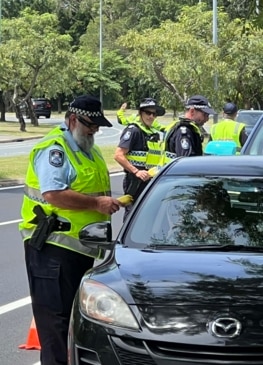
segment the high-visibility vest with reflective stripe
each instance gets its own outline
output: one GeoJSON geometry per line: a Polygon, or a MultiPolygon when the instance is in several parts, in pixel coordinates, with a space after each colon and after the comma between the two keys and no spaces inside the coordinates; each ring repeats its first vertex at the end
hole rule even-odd
{"type": "MultiPolygon", "coordinates": [[[[146,169],[149,169],[155,166],[158,166],[160,160],[161,154],[161,143],[160,141],[154,142],[148,140],[146,141],[148,149],[147,151],[139,151],[133,150],[129,151],[126,155],[126,157],[132,165],[136,166],[137,167],[142,167],[146,169]]],[[[133,124],[139,127],[143,133],[148,135],[145,138],[149,137],[154,134],[156,134],[156,132],[154,132],[152,128],[146,128],[139,120],[132,123],[133,124]]]]}
{"type": "Polygon", "coordinates": [[[53,231],[47,240],[47,243],[63,247],[70,250],[94,257],[99,257],[101,250],[97,248],[91,249],[83,246],[79,240],[79,234],[80,230],[90,223],[110,220],[110,216],[96,211],[86,210],[71,210],[59,208],[52,205],[45,201],[41,193],[38,178],[34,171],[34,158],[37,152],[42,149],[56,144],[62,146],[66,154],[76,173],[76,178],[71,184],[69,188],[77,192],[91,196],[102,196],[111,195],[109,175],[105,162],[98,147],[94,146],[90,151],[94,161],[87,158],[80,150],[76,151],[72,150],[63,135],[63,132],[59,132],[55,129],[59,134],[54,136],[54,131],[49,134],[45,138],[35,145],[30,155],[30,161],[25,182],[24,197],[21,211],[23,222],[18,225],[24,241],[31,237],[36,225],[30,222],[35,218],[33,211],[34,206],[40,205],[47,216],[51,215],[51,213],[55,213],[61,221],[70,223],[71,227],[69,231],[53,231]]]}
{"type": "Polygon", "coordinates": [[[242,130],[245,126],[245,124],[243,123],[236,122],[232,120],[227,119],[222,121],[221,121],[213,125],[212,126],[210,130],[211,137],[213,141],[220,140],[225,140],[223,141],[229,140],[234,141],[237,145],[237,147],[241,147],[241,144],[239,138],[240,138],[240,134],[242,130]]]}

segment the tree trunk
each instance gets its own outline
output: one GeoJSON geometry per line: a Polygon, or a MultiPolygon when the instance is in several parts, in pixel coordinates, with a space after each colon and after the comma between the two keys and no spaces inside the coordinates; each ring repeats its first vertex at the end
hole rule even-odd
{"type": "Polygon", "coordinates": [[[4,91],[0,90],[0,121],[4,121],[2,122],[6,121],[5,118],[5,104],[3,98],[3,92],[4,91]]]}
{"type": "Polygon", "coordinates": [[[61,97],[59,96],[57,100],[58,106],[58,112],[59,114],[62,113],[62,108],[61,97]]]}
{"type": "Polygon", "coordinates": [[[34,110],[31,100],[32,99],[28,100],[27,101],[28,111],[29,117],[31,121],[31,124],[35,126],[39,126],[38,118],[37,117],[35,113],[34,114],[34,110]]]}
{"type": "Polygon", "coordinates": [[[20,131],[25,132],[26,132],[26,124],[23,117],[21,109],[20,109],[19,105],[15,105],[15,108],[16,116],[20,124],[20,131]]]}

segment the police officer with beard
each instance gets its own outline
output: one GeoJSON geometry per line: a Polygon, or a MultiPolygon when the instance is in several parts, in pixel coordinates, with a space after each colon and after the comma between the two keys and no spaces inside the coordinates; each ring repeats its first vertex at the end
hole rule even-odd
{"type": "Polygon", "coordinates": [[[168,152],[166,158],[165,163],[166,163],[175,158],[181,156],[199,156],[203,154],[202,146],[203,138],[201,131],[201,127],[209,120],[209,115],[215,113],[207,99],[201,95],[194,95],[187,100],[185,107],[185,112],[184,117],[179,118],[179,121],[174,122],[167,127],[164,150],[168,152]]]}
{"type": "Polygon", "coordinates": [[[24,195],[21,212],[23,220],[19,227],[23,238],[25,249],[25,257],[33,312],[41,347],[41,365],[67,365],[67,340],[70,315],[74,297],[84,273],[93,266],[94,258],[100,257],[101,252],[99,247],[89,248],[82,245],[79,240],[79,233],[81,229],[90,223],[110,220],[111,215],[120,209],[120,203],[111,196],[109,174],[100,150],[94,143],[94,136],[100,127],[112,127],[111,123],[104,117],[99,100],[90,95],[83,95],[76,98],[70,105],[66,114],[66,121],[60,126],[55,128],[45,137],[36,144],[30,154],[30,160],[25,182],[24,195]]]}

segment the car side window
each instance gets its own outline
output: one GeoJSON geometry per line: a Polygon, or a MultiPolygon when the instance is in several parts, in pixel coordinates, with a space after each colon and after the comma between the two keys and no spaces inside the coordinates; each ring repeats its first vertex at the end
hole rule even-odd
{"type": "Polygon", "coordinates": [[[261,245],[263,229],[263,181],[256,183],[251,183],[241,179],[236,182],[230,179],[210,178],[186,178],[174,177],[174,179],[168,178],[164,179],[163,183],[156,184],[150,193],[151,195],[141,207],[127,237],[128,245],[172,245],[184,247],[198,245],[232,244],[253,245],[261,245]]]}

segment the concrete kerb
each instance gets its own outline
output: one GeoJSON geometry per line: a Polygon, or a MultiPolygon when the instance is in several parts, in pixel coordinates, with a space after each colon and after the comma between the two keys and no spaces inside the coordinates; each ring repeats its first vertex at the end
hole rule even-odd
{"type": "Polygon", "coordinates": [[[15,138],[11,136],[1,136],[0,134],[0,143],[4,143],[17,142],[22,142],[26,140],[40,139],[41,138],[45,136],[40,135],[42,136],[26,137],[22,137],[24,138],[18,137],[20,138],[15,138]]]}

